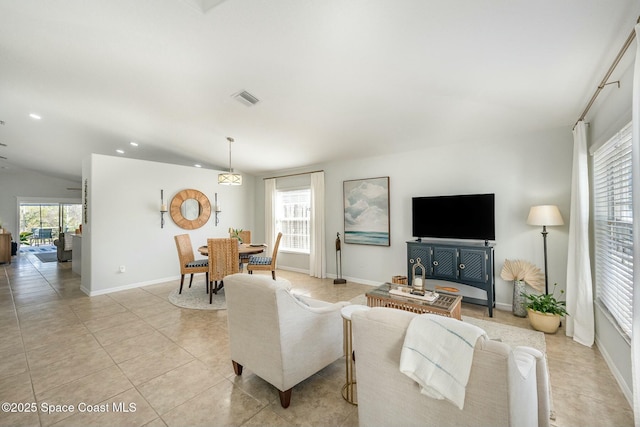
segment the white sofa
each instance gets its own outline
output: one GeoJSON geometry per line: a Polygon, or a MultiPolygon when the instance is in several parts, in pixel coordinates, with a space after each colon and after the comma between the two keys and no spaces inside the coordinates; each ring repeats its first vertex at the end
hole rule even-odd
{"type": "Polygon", "coordinates": [[[401,352],[407,328],[416,314],[391,308],[373,308],[368,311],[359,311],[352,314],[353,348],[355,354],[359,426],[508,426],[549,426],[550,407],[547,365],[544,355],[538,350],[528,347],[518,347],[513,349],[501,342],[479,339],[476,344],[468,383],[466,387],[464,406],[462,410],[447,400],[437,400],[421,394],[418,384],[399,370],[401,352]]]}
{"type": "Polygon", "coordinates": [[[294,295],[290,292],[291,282],[281,278],[274,280],[269,276],[244,274],[240,273],[224,277],[231,357],[236,375],[241,375],[244,366],[279,390],[281,406],[285,408],[289,406],[292,388],[299,383],[343,356],[343,325],[340,309],[349,302],[330,303],[294,295]]]}

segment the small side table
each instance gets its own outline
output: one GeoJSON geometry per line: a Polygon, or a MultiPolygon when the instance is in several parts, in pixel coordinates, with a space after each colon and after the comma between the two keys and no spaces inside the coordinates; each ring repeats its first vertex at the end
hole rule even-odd
{"type": "Polygon", "coordinates": [[[352,328],[351,315],[356,311],[364,311],[369,310],[372,308],[367,306],[354,304],[346,306],[341,309],[341,314],[343,318],[343,328],[344,346],[346,366],[346,382],[342,389],[342,397],[348,402],[354,405],[357,405],[356,397],[355,393],[356,389],[355,370],[354,372],[355,367],[352,343],[352,328]]]}

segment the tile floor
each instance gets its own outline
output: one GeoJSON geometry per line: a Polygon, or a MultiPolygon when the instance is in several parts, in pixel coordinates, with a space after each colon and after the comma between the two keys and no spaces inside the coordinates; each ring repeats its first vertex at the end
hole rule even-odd
{"type": "MultiPolygon", "coordinates": [[[[216,425],[255,426],[358,426],[357,408],[343,401],[340,391],[344,378],[344,359],[338,361],[294,388],[291,407],[281,409],[276,390],[246,369],[241,377],[235,377],[228,355],[228,341],[225,311],[203,311],[180,309],[167,302],[168,293],[179,285],[176,281],[89,298],[79,290],[80,278],[71,271],[71,263],[42,263],[30,253],[13,257],[13,263],[0,265],[0,402],[14,402],[24,410],[39,408],[37,412],[0,412],[0,426],[101,425],[151,426],[216,425]],[[85,405],[71,413],[64,405],[85,405]]],[[[633,426],[632,411],[596,348],[586,348],[565,337],[562,330],[546,337],[557,426],[633,426]]],[[[333,285],[332,280],[319,280],[297,273],[278,271],[279,276],[289,278],[300,292],[327,301],[349,300],[371,288],[360,284],[333,285]]],[[[492,320],[527,328],[527,320],[515,317],[509,312],[498,311],[492,320]]],[[[463,304],[463,315],[489,319],[482,307],[463,304]]],[[[194,286],[202,286],[203,278],[196,277],[194,286]]]]}

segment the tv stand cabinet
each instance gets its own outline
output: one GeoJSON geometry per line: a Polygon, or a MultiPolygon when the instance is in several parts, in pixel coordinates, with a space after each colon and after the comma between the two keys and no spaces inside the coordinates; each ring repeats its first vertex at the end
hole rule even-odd
{"type": "MultiPolygon", "coordinates": [[[[493,310],[495,303],[495,282],[494,247],[488,244],[459,242],[419,239],[420,240],[407,242],[407,262],[408,284],[412,285],[412,273],[413,265],[411,261],[420,258],[421,264],[425,266],[425,275],[426,279],[440,280],[462,284],[480,289],[486,293],[486,298],[481,298],[474,296],[466,295],[462,291],[463,301],[487,306],[490,317],[493,317],[493,310]]],[[[421,275],[422,271],[418,268],[415,273],[421,275]]]]}

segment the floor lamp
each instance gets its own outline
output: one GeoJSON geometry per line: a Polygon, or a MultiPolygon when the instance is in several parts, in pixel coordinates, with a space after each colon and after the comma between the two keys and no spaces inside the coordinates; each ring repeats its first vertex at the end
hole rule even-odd
{"type": "Polygon", "coordinates": [[[557,206],[553,205],[542,205],[531,207],[527,221],[528,225],[542,226],[543,228],[541,233],[543,237],[544,245],[544,263],[545,285],[545,294],[548,294],[548,280],[547,257],[547,233],[546,226],[558,226],[564,224],[563,219],[557,206]]]}

